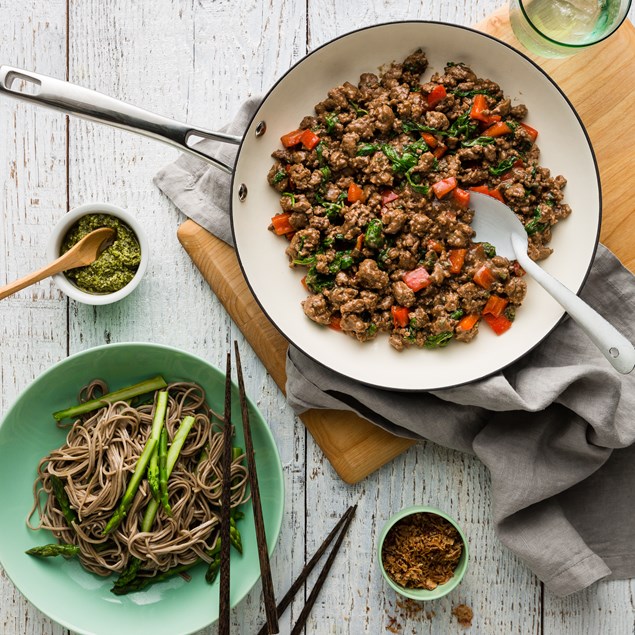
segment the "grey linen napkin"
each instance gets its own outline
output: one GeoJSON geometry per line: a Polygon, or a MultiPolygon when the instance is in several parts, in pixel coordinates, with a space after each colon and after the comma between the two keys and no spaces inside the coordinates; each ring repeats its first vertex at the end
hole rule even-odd
{"type": "MultiPolygon", "coordinates": [[[[562,596],[581,590],[602,578],[635,578],[635,511],[630,493],[635,485],[635,373],[624,377],[616,372],[571,319],[564,320],[540,346],[511,366],[490,377],[464,386],[431,392],[403,393],[381,390],[354,382],[322,367],[291,346],[287,358],[287,400],[297,414],[310,408],[349,409],[394,434],[432,442],[476,455],[491,471],[494,524],[501,542],[523,559],[553,593],[562,596]]],[[[231,245],[228,209],[230,194],[229,176],[191,156],[184,155],[158,173],[154,181],[182,212],[231,245]]],[[[605,247],[600,246],[582,296],[630,339],[635,339],[635,279],[605,247]]],[[[260,100],[253,98],[246,102],[226,131],[241,135],[260,100]]],[[[231,165],[235,159],[235,147],[204,140],[200,146],[231,165]]]]}

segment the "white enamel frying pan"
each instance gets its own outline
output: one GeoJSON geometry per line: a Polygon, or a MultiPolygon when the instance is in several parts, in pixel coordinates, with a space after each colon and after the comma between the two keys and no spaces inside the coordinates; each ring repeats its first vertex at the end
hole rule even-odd
{"type": "Polygon", "coordinates": [[[578,293],[589,271],[598,242],[601,218],[601,196],[599,175],[591,144],[577,113],[557,85],[529,59],[498,40],[465,27],[433,22],[405,22],[384,24],[355,31],[318,48],[294,66],[269,90],[242,138],[182,124],[66,82],[8,67],[0,68],[0,92],[85,118],[150,136],[195,155],[229,173],[232,168],[202,153],[191,141],[197,136],[240,145],[232,177],[231,217],[234,240],[243,273],[260,306],[285,337],[308,356],[337,373],[376,387],[398,390],[431,390],[451,387],[483,378],[509,365],[533,349],[552,331],[564,314],[562,307],[535,283],[528,279],[528,295],[511,329],[499,338],[484,327],[470,344],[452,343],[445,349],[394,351],[384,336],[362,344],[342,334],[316,324],[305,317],[299,304],[307,294],[300,282],[303,272],[289,268],[284,252],[287,242],[267,230],[271,217],[279,211],[278,194],[269,187],[265,177],[272,163],[271,152],[280,146],[279,136],[296,128],[303,116],[313,113],[313,106],[326,97],[328,90],[346,81],[356,83],[363,72],[378,72],[382,65],[403,59],[419,47],[424,50],[430,63],[425,77],[442,70],[447,61],[465,62],[480,76],[497,81],[514,104],[525,103],[530,111],[526,122],[540,132],[537,141],[541,151],[541,165],[567,177],[566,198],[574,212],[556,227],[551,245],[555,251],[544,263],[544,268],[570,288],[578,293]],[[20,79],[35,89],[25,93],[20,79]]]}

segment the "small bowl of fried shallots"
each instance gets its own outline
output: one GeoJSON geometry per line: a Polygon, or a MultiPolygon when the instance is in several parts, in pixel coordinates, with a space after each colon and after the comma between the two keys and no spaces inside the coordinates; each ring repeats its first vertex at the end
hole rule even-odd
{"type": "Polygon", "coordinates": [[[381,532],[378,545],[378,555],[382,573],[387,583],[398,593],[408,598],[420,601],[437,599],[446,595],[459,585],[467,569],[468,559],[468,546],[465,536],[456,521],[444,512],[436,508],[425,506],[414,506],[402,510],[389,519],[381,532]]]}

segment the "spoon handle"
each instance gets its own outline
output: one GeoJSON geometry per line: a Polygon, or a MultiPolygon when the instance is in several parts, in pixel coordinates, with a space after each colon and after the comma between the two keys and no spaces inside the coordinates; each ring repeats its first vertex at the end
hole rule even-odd
{"type": "Polygon", "coordinates": [[[533,277],[539,284],[557,300],[582,329],[616,370],[624,374],[630,373],[635,367],[635,349],[629,340],[578,296],[536,264],[526,253],[526,245],[523,246],[522,241],[512,235],[512,243],[518,260],[527,273],[533,277]]]}
{"type": "Polygon", "coordinates": [[[1,300],[33,284],[62,271],[69,268],[68,260],[62,256],[56,260],[37,270],[23,277],[0,288],[0,300],[1,300]]]}

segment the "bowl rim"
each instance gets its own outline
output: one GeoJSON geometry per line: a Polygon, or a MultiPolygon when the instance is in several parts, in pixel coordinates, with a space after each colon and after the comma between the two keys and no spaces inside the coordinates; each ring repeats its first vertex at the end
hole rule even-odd
{"type": "Polygon", "coordinates": [[[426,505],[415,505],[402,509],[387,520],[382,529],[377,543],[377,555],[380,569],[385,580],[393,590],[407,598],[419,601],[428,601],[441,598],[453,591],[461,582],[468,568],[469,554],[468,541],[459,523],[449,514],[435,507],[426,505]],[[419,513],[427,513],[436,515],[448,521],[456,528],[463,543],[463,549],[452,578],[448,581],[432,590],[407,588],[398,584],[389,576],[384,567],[382,553],[384,541],[391,529],[400,521],[407,517],[419,513]]]}
{"type": "Polygon", "coordinates": [[[113,204],[97,201],[83,204],[72,209],[61,217],[54,227],[47,245],[47,258],[52,261],[59,257],[62,242],[68,231],[80,218],[89,214],[101,213],[115,217],[123,221],[135,234],[139,243],[141,254],[141,259],[136,273],[129,283],[117,291],[111,293],[95,294],[84,291],[71,282],[63,273],[56,274],[52,277],[61,291],[69,297],[81,303],[93,305],[106,305],[122,299],[135,290],[140,283],[147,269],[149,258],[149,243],[145,232],[137,220],[129,211],[113,204]]]}

